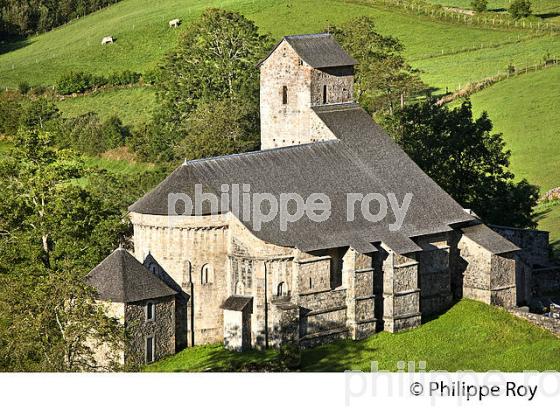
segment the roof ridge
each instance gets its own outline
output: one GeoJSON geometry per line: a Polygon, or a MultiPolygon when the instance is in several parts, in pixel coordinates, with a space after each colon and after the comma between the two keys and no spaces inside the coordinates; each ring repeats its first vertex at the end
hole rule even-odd
{"type": "Polygon", "coordinates": [[[203,158],[191,160],[185,160],[180,166],[185,166],[212,161],[219,160],[223,160],[231,158],[247,157],[251,156],[260,155],[281,151],[287,151],[310,146],[325,145],[340,142],[340,139],[330,139],[332,140],[327,140],[287,146],[271,148],[269,149],[252,151],[240,153],[230,154],[214,157],[203,158]]]}
{"type": "Polygon", "coordinates": [[[317,37],[323,37],[332,36],[332,34],[327,32],[323,32],[321,33],[317,33],[301,34],[289,35],[283,36],[283,38],[288,39],[310,38],[317,37]]]}

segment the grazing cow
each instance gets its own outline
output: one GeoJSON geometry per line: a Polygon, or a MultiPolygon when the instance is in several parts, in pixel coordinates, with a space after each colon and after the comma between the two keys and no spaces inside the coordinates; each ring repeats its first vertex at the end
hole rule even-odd
{"type": "Polygon", "coordinates": [[[177,28],[181,24],[181,20],[179,19],[172,19],[174,20],[170,20],[168,24],[169,24],[169,27],[173,28],[177,28]]]}
{"type": "Polygon", "coordinates": [[[101,44],[104,45],[109,44],[113,44],[114,42],[114,40],[112,36],[108,36],[103,38],[101,44]]]}

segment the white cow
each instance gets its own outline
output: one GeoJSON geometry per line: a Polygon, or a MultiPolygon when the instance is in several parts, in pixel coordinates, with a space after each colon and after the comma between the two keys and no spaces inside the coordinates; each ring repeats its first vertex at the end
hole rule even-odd
{"type": "Polygon", "coordinates": [[[170,20],[168,24],[169,24],[169,27],[173,28],[177,28],[181,24],[181,20],[179,19],[172,19],[174,20],[170,20]]]}
{"type": "Polygon", "coordinates": [[[103,38],[101,44],[104,45],[109,44],[113,44],[114,42],[114,40],[112,36],[107,36],[103,38]]]}

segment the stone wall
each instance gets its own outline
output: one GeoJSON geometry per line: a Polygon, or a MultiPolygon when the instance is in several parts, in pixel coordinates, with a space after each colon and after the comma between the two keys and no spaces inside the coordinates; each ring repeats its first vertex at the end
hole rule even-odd
{"type": "MultiPolygon", "coordinates": [[[[91,347],[94,352],[93,357],[98,368],[101,371],[111,368],[111,363],[116,363],[121,365],[125,365],[125,352],[121,349],[115,350],[114,347],[106,343],[101,343],[97,340],[88,340],[87,345],[91,347]]],[[[103,301],[99,300],[95,302],[102,307],[105,313],[109,318],[113,318],[117,320],[122,324],[124,324],[125,316],[125,307],[124,303],[117,302],[103,301]]]]}
{"type": "Polygon", "coordinates": [[[530,267],[542,267],[550,265],[550,259],[549,232],[537,230],[512,228],[510,227],[495,226],[489,225],[492,229],[522,249],[517,253],[523,261],[530,267]]]}
{"type": "Polygon", "coordinates": [[[417,242],[422,249],[419,255],[419,276],[420,298],[420,309],[423,317],[429,316],[443,311],[450,307],[452,302],[453,297],[451,287],[450,252],[450,247],[448,244],[448,235],[442,235],[420,238],[417,242]]]}
{"type": "Polygon", "coordinates": [[[496,255],[476,243],[463,234],[458,243],[459,256],[464,263],[460,263],[461,271],[456,274],[461,275],[462,291],[462,297],[478,300],[489,304],[493,304],[503,306],[514,306],[516,303],[516,266],[515,255],[512,253],[508,254],[496,255]]]}
{"type": "Polygon", "coordinates": [[[418,279],[418,267],[419,263],[416,259],[418,255],[412,254],[406,256],[398,254],[389,248],[384,246],[384,248],[388,255],[383,264],[383,327],[385,331],[394,332],[419,326],[421,321],[420,302],[420,291],[418,279]]]}
{"type": "Polygon", "coordinates": [[[179,338],[187,339],[190,346],[194,335],[194,344],[218,343],[223,341],[223,313],[220,306],[227,296],[227,276],[229,264],[228,255],[229,227],[229,215],[207,216],[186,216],[172,217],[131,213],[131,217],[134,227],[134,246],[136,258],[143,262],[149,253],[172,279],[182,288],[189,298],[189,305],[187,314],[189,335],[178,335],[179,338]],[[202,273],[208,269],[208,275],[202,273]]]}
{"type": "Polygon", "coordinates": [[[539,314],[531,313],[523,309],[515,308],[510,308],[509,311],[516,316],[526,320],[532,323],[537,326],[545,329],[551,332],[558,337],[560,337],[560,319],[553,318],[549,317],[539,314]]]}
{"type": "Polygon", "coordinates": [[[127,331],[129,335],[125,357],[126,364],[131,364],[142,365],[146,363],[146,337],[153,336],[155,345],[154,360],[158,360],[164,357],[175,353],[175,295],[170,297],[155,299],[149,301],[154,303],[155,311],[154,320],[146,320],[146,305],[148,301],[142,301],[125,304],[125,320],[127,331]]]}

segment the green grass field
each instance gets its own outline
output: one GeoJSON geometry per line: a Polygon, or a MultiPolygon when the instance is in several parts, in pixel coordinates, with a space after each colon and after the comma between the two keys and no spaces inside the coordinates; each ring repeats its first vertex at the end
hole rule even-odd
{"type": "MultiPolygon", "coordinates": [[[[560,3],[556,0],[531,0],[532,6],[533,14],[548,21],[557,23],[560,22],[560,3]]],[[[439,4],[444,6],[457,7],[469,9],[471,8],[471,0],[427,0],[434,4],[439,4]]],[[[502,11],[506,10],[510,7],[512,0],[488,0],[488,9],[491,11],[502,11]]]]}
{"type": "Polygon", "coordinates": [[[143,121],[150,119],[152,110],[155,105],[155,91],[150,87],[136,87],[129,88],[106,90],[100,91],[90,94],[73,98],[67,98],[57,104],[64,117],[74,117],[89,112],[95,112],[99,114],[100,118],[105,119],[113,115],[117,114],[124,124],[134,126],[143,121]]]}
{"type": "Polygon", "coordinates": [[[178,16],[184,20],[183,28],[207,7],[220,7],[239,11],[252,20],[265,32],[270,32],[276,38],[289,34],[323,31],[328,25],[339,24],[353,17],[367,15],[374,17],[380,31],[400,38],[406,46],[406,53],[409,58],[418,58],[440,50],[448,51],[470,47],[474,44],[506,42],[516,38],[531,35],[528,31],[504,31],[450,24],[375,6],[339,0],[302,0],[295,2],[268,0],[213,0],[209,1],[193,0],[162,0],[155,3],[149,0],[124,0],[115,5],[70,23],[51,32],[36,36],[20,44],[20,48],[0,55],[0,86],[15,86],[22,80],[35,84],[54,84],[63,73],[73,70],[81,70],[99,74],[127,69],[144,71],[154,67],[164,54],[173,48],[180,30],[168,29],[167,20],[178,16]],[[116,44],[101,47],[100,39],[107,35],[114,35],[116,44]]]}
{"type": "Polygon", "coordinates": [[[536,219],[538,222],[538,228],[550,232],[550,237],[549,239],[553,249],[554,254],[559,261],[560,259],[560,201],[556,201],[554,202],[541,203],[536,208],[537,215],[536,219]]]}
{"type": "Polygon", "coordinates": [[[471,97],[475,113],[480,114],[483,110],[487,111],[494,124],[495,131],[502,132],[508,148],[512,151],[511,168],[518,178],[527,178],[530,182],[540,185],[543,192],[549,189],[560,185],[560,115],[558,115],[560,104],[560,66],[533,73],[526,74],[500,82],[476,94],[471,97]]]}
{"type": "MultiPolygon", "coordinates": [[[[395,334],[383,332],[358,342],[346,340],[302,351],[301,371],[319,371],[370,370],[372,361],[377,361],[379,369],[396,371],[398,361],[426,361],[427,370],[441,370],[454,371],[467,370],[482,371],[497,370],[510,372],[528,370],[560,370],[560,340],[548,332],[513,316],[499,308],[468,300],[463,300],[439,317],[424,324],[416,329],[395,334]]],[[[211,371],[229,370],[239,364],[258,363],[274,360],[276,352],[270,351],[264,353],[252,352],[240,354],[226,351],[222,346],[214,345],[186,349],[178,354],[146,367],[146,371],[211,371]]]]}

